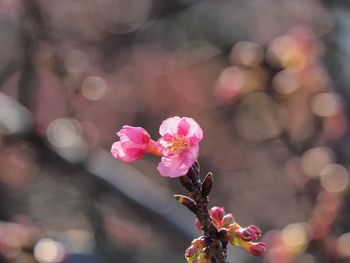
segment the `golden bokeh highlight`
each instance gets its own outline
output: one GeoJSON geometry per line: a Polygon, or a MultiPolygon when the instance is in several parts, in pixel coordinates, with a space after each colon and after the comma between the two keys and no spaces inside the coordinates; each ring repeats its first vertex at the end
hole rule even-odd
{"type": "Polygon", "coordinates": [[[85,79],[82,84],[82,92],[83,96],[90,100],[98,100],[102,98],[105,94],[107,90],[107,86],[103,78],[96,76],[92,76],[85,79]]]}
{"type": "Polygon", "coordinates": [[[246,81],[246,77],[244,73],[244,71],[237,67],[228,67],[223,71],[219,77],[217,82],[215,91],[218,97],[223,100],[227,100],[232,99],[238,95],[241,91],[246,81]]]}
{"type": "Polygon", "coordinates": [[[307,150],[302,156],[301,161],[301,165],[304,173],[310,177],[316,177],[320,176],[321,171],[328,165],[334,162],[334,153],[330,148],[326,147],[317,147],[307,150]]]}
{"type": "Polygon", "coordinates": [[[340,236],[337,240],[336,245],[337,251],[341,256],[346,258],[350,258],[350,231],[349,233],[345,233],[340,236]]]}
{"type": "Polygon", "coordinates": [[[312,98],[310,105],[311,110],[316,116],[323,117],[328,117],[336,115],[341,111],[341,101],[338,95],[334,93],[319,93],[312,98]]]}
{"type": "Polygon", "coordinates": [[[34,256],[37,261],[41,263],[57,263],[61,262],[64,258],[65,254],[65,251],[63,247],[59,242],[49,239],[41,239],[37,244],[34,249],[34,256]]]}
{"type": "Polygon", "coordinates": [[[65,65],[68,71],[74,74],[77,74],[82,72],[88,68],[89,64],[89,59],[87,55],[82,51],[78,49],[72,49],[67,52],[67,53],[64,58],[65,65]]]}
{"type": "Polygon", "coordinates": [[[294,70],[300,70],[304,68],[307,62],[306,63],[305,57],[301,50],[299,49],[298,44],[294,38],[286,35],[276,38],[272,43],[270,48],[267,54],[267,58],[270,63],[275,64],[294,70]]]}
{"type": "Polygon", "coordinates": [[[262,50],[261,46],[255,43],[246,41],[241,41],[236,44],[233,48],[231,52],[230,56],[233,61],[234,62],[244,66],[255,66],[261,63],[263,59],[263,50],[262,50]]]}
{"type": "Polygon", "coordinates": [[[284,245],[287,250],[293,253],[298,254],[302,253],[306,248],[309,241],[308,228],[306,224],[304,223],[294,223],[285,227],[282,231],[282,241],[284,245]]]}
{"type": "Polygon", "coordinates": [[[320,181],[323,188],[328,191],[331,192],[335,193],[344,191],[348,186],[349,184],[349,174],[347,170],[341,165],[337,164],[330,164],[323,169],[321,173],[320,181]]]}
{"type": "Polygon", "coordinates": [[[276,75],[273,79],[273,86],[276,91],[280,94],[284,94],[284,95],[292,93],[300,88],[300,85],[295,73],[289,70],[284,70],[280,72],[276,74],[276,75]]]}
{"type": "Polygon", "coordinates": [[[56,147],[62,148],[71,146],[78,143],[80,139],[80,135],[81,131],[78,122],[72,119],[67,118],[63,118],[61,119],[57,119],[49,124],[47,131],[47,137],[50,143],[56,147]]]}
{"type": "Polygon", "coordinates": [[[55,120],[50,123],[48,127],[46,132],[46,136],[51,145],[52,145],[61,156],[73,162],[78,162],[82,160],[86,157],[88,149],[86,144],[82,136],[82,128],[80,124],[77,120],[70,118],[61,118],[55,120]]]}

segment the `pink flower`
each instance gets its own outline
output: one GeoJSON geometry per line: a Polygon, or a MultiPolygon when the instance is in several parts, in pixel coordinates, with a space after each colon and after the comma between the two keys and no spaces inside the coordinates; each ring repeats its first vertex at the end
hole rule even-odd
{"type": "Polygon", "coordinates": [[[123,128],[116,134],[120,137],[120,141],[114,142],[111,148],[111,152],[115,158],[125,162],[130,162],[135,161],[139,159],[147,152],[154,153],[152,154],[160,155],[156,145],[156,142],[152,140],[150,136],[145,129],[139,127],[123,126],[123,128]]]}
{"type": "Polygon", "coordinates": [[[159,132],[162,137],[158,140],[158,144],[163,156],[160,163],[157,168],[161,175],[167,177],[177,177],[185,175],[197,159],[199,155],[199,143],[203,137],[203,131],[196,121],[191,118],[183,117],[181,118],[177,116],[166,119],[162,123],[159,132]]]}
{"type": "Polygon", "coordinates": [[[163,121],[160,127],[160,133],[161,137],[157,142],[153,141],[147,131],[140,127],[123,126],[123,128],[116,134],[120,137],[120,141],[115,142],[110,149],[115,158],[125,162],[130,162],[138,160],[146,153],[151,153],[162,157],[158,169],[161,175],[167,177],[177,177],[185,175],[198,158],[199,152],[199,143],[203,137],[203,132],[197,122],[190,118],[185,117],[181,118],[176,116],[163,121]]]}

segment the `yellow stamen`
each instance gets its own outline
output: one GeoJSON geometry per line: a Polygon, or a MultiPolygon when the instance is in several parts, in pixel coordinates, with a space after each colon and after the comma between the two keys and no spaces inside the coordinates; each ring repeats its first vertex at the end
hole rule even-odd
{"type": "Polygon", "coordinates": [[[167,145],[167,150],[174,154],[178,154],[179,153],[185,149],[188,148],[188,140],[185,136],[177,135],[178,136],[174,136],[172,141],[168,147],[167,145]]]}

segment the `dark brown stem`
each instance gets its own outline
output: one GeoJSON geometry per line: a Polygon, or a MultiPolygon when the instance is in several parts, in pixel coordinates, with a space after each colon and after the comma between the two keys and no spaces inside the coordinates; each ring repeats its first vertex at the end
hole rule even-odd
{"type": "MultiPolygon", "coordinates": [[[[197,210],[195,214],[201,225],[204,237],[205,237],[206,243],[205,247],[209,257],[209,263],[229,263],[227,256],[227,241],[221,241],[219,238],[218,231],[215,227],[210,217],[208,207],[209,196],[203,195],[202,188],[202,183],[199,176],[199,165],[197,161],[189,171],[186,176],[191,180],[193,186],[190,191],[183,183],[185,180],[180,178],[180,181],[188,192],[190,197],[196,202],[197,206],[197,210]]],[[[212,181],[212,175],[210,174],[211,179],[212,181]]]]}

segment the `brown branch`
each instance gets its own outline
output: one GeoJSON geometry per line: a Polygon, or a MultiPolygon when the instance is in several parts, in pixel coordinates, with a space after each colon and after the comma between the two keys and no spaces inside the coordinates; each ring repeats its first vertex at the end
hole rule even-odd
{"type": "MultiPolygon", "coordinates": [[[[211,219],[208,208],[209,196],[213,181],[213,175],[210,173],[206,176],[203,183],[200,179],[199,175],[199,171],[200,171],[198,162],[196,162],[190,169],[186,175],[179,178],[181,183],[188,192],[190,199],[194,201],[196,205],[195,211],[192,204],[189,208],[185,203],[189,201],[182,202],[178,199],[179,195],[174,196],[176,199],[187,207],[195,214],[201,225],[205,241],[205,245],[202,253],[206,254],[208,258],[208,262],[213,263],[229,263],[227,256],[227,240],[222,238],[211,219]]],[[[183,198],[182,200],[188,200],[183,198]]]]}

